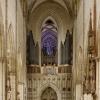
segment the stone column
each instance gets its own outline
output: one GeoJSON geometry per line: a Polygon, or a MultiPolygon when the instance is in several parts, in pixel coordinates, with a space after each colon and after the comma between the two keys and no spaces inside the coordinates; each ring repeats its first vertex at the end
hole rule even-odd
{"type": "Polygon", "coordinates": [[[97,58],[96,73],[96,96],[97,94],[96,99],[96,100],[100,100],[100,58],[97,58]]]}
{"type": "Polygon", "coordinates": [[[3,95],[3,99],[1,100],[5,100],[6,96],[5,98],[6,93],[5,89],[6,83],[5,84],[6,74],[6,58],[3,58],[2,69],[2,82],[3,80],[2,84],[3,83],[2,87],[3,85],[2,89],[4,89],[2,91],[3,95]]]}
{"type": "Polygon", "coordinates": [[[0,60],[0,100],[3,100],[3,67],[2,60],[0,60]]]}
{"type": "Polygon", "coordinates": [[[82,85],[80,84],[76,84],[76,100],[80,100],[82,96],[82,85]]]}
{"type": "Polygon", "coordinates": [[[0,100],[5,100],[5,60],[2,56],[0,59],[0,100]]]}
{"type": "Polygon", "coordinates": [[[24,100],[24,83],[20,83],[22,82],[18,83],[18,100],[24,100]]]}

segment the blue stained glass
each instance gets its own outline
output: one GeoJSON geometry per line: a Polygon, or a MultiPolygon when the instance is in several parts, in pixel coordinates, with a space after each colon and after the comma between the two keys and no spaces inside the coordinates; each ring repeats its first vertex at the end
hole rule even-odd
{"type": "Polygon", "coordinates": [[[42,37],[41,37],[41,42],[42,44],[41,45],[42,45],[42,49],[45,50],[46,53],[48,56],[50,56],[54,54],[54,50],[56,50],[57,47],[57,30],[56,27],[55,27],[51,24],[51,27],[50,27],[50,24],[48,28],[48,25],[43,28],[42,28],[42,37]],[[55,32],[54,30],[56,30],[55,32]],[[51,27],[53,27],[51,28],[51,27]]]}
{"type": "Polygon", "coordinates": [[[47,53],[48,55],[52,55],[53,52],[50,42],[47,42],[47,53]]]}

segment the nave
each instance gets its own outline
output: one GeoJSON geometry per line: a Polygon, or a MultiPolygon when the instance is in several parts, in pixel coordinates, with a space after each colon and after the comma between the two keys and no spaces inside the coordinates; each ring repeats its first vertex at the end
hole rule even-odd
{"type": "Polygon", "coordinates": [[[0,100],[100,100],[100,67],[99,69],[100,63],[100,9],[99,4],[100,6],[100,0],[0,0],[0,100]]]}

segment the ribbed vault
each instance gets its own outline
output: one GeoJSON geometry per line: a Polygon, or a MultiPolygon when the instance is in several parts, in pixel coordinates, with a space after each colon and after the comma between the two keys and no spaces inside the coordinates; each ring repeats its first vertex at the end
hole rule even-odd
{"type": "Polygon", "coordinates": [[[60,37],[59,41],[60,39],[64,40],[65,34],[67,29],[71,29],[72,25],[72,20],[69,14],[68,15],[68,11],[62,6],[56,2],[52,1],[53,2],[47,1],[45,2],[44,2],[39,5],[32,11],[29,17],[29,24],[28,28],[31,29],[32,29],[34,37],[36,41],[40,41],[40,37],[41,29],[42,24],[47,17],[51,17],[56,21],[58,28],[58,34],[59,32],[58,38],[60,37]]]}
{"type": "MultiPolygon", "coordinates": [[[[41,3],[35,8],[32,11],[29,15],[28,20],[28,30],[32,30],[35,43],[39,42],[39,55],[41,55],[41,30],[42,26],[46,19],[51,18],[53,19],[57,26],[57,38],[58,42],[57,46],[58,52],[59,55],[57,59],[59,60],[57,60],[59,65],[60,61],[60,44],[62,40],[64,42],[66,35],[67,30],[68,28],[71,32],[72,30],[73,24],[73,20],[71,16],[69,14],[68,10],[63,6],[57,2],[52,0],[51,1],[47,0],[49,1],[45,1],[41,3]]],[[[42,57],[38,58],[41,59],[41,58],[42,57]]]]}

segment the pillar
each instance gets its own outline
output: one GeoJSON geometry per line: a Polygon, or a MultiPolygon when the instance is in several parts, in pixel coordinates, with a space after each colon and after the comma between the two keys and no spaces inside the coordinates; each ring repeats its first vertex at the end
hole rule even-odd
{"type": "Polygon", "coordinates": [[[76,84],[76,100],[80,100],[82,96],[82,85],[80,84],[76,84]]]}
{"type": "Polygon", "coordinates": [[[96,62],[97,60],[96,71],[96,93],[97,97],[96,95],[96,100],[100,100],[100,58],[97,58],[96,62]]]}
{"type": "Polygon", "coordinates": [[[2,60],[0,60],[0,100],[3,100],[3,67],[2,60]]]}

